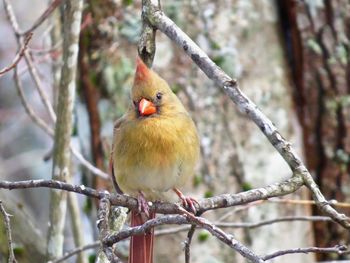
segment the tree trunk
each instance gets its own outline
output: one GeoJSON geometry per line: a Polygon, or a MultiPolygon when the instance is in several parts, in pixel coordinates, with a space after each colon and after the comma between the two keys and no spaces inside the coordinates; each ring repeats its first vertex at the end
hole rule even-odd
{"type": "MultiPolygon", "coordinates": [[[[286,49],[292,71],[292,76],[294,83],[293,96],[296,109],[303,131],[304,150],[308,167],[314,174],[322,192],[328,200],[335,199],[340,202],[349,202],[349,188],[350,156],[350,66],[349,61],[350,15],[348,11],[350,7],[348,1],[334,1],[326,0],[318,3],[310,1],[300,2],[290,0],[288,1],[278,1],[280,9],[281,19],[286,42],[286,49]]],[[[340,243],[349,244],[349,235],[348,231],[331,222],[315,222],[314,231],[316,246],[323,247],[329,247],[340,243]]],[[[329,254],[318,254],[318,260],[343,259],[349,256],[336,256],[329,254]]],[[[315,207],[313,211],[314,215],[318,215],[319,211],[315,207]]]]}

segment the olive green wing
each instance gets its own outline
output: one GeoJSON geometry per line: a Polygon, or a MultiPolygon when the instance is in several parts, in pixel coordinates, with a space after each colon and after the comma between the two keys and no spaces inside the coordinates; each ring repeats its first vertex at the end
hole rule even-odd
{"type": "Polygon", "coordinates": [[[126,120],[126,115],[124,115],[115,122],[113,130],[113,136],[112,145],[109,162],[109,167],[112,178],[113,184],[117,193],[122,194],[124,194],[123,193],[118,185],[115,177],[113,163],[115,142],[118,135],[119,130],[120,132],[120,127],[126,120]]]}

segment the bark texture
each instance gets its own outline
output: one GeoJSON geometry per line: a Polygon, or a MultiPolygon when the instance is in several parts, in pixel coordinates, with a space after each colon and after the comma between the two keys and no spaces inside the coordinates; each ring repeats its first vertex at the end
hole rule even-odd
{"type": "MultiPolygon", "coordinates": [[[[350,142],[350,70],[349,55],[350,47],[349,43],[350,37],[350,5],[348,1],[299,1],[289,1],[279,1],[281,18],[286,44],[286,50],[292,71],[292,77],[294,82],[293,91],[293,97],[299,121],[302,127],[304,149],[307,163],[309,168],[313,173],[320,188],[328,200],[335,199],[341,202],[349,202],[350,142]]],[[[346,245],[350,240],[349,232],[335,225],[325,222],[314,222],[314,231],[316,246],[322,247],[331,246],[342,240],[346,245]]],[[[318,254],[318,260],[343,259],[349,256],[335,256],[328,254],[318,254]]],[[[314,208],[313,213],[318,216],[319,210],[314,208]]]]}
{"type": "MultiPolygon", "coordinates": [[[[79,48],[78,44],[79,38],[83,0],[70,0],[66,2],[63,25],[63,33],[64,37],[63,46],[63,64],[59,89],[57,112],[57,119],[55,131],[55,141],[53,159],[53,170],[52,179],[63,181],[68,181],[70,177],[70,161],[71,157],[70,150],[71,135],[72,131],[73,110],[75,98],[76,76],[77,57],[79,48]]],[[[65,223],[67,206],[67,192],[51,191],[50,214],[50,223],[48,232],[47,259],[53,259],[62,255],[63,251],[63,231],[65,223]]]]}

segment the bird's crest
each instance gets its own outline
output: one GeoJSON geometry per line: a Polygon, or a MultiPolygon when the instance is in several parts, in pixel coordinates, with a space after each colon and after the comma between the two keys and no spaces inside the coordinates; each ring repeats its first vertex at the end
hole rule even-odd
{"type": "Polygon", "coordinates": [[[140,57],[137,57],[137,61],[136,64],[137,64],[135,77],[135,81],[142,81],[148,78],[149,78],[151,70],[150,72],[150,70],[147,66],[142,60],[140,57]]]}

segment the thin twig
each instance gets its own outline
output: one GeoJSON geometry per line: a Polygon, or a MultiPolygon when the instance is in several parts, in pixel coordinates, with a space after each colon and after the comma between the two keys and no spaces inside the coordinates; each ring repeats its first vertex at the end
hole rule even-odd
{"type": "MultiPolygon", "coordinates": [[[[43,84],[39,76],[37,67],[35,65],[29,51],[25,49],[24,56],[25,60],[27,64],[29,71],[35,84],[35,86],[39,94],[39,96],[42,102],[47,110],[49,114],[49,116],[54,123],[56,122],[56,115],[51,102],[50,101],[48,96],[44,89],[43,84]]],[[[19,42],[23,41],[20,38],[19,42]]]]}
{"type": "MultiPolygon", "coordinates": [[[[21,82],[16,69],[14,75],[16,87],[18,91],[21,101],[27,113],[34,122],[48,134],[52,137],[54,136],[54,132],[52,128],[47,124],[39,117],[37,115],[25,98],[21,82]]],[[[26,50],[24,54],[31,74],[36,84],[37,89],[42,100],[47,109],[52,120],[55,122],[56,118],[52,105],[42,87],[41,82],[34,64],[29,54],[26,55],[26,50]]],[[[84,166],[94,174],[101,177],[101,178],[108,179],[109,175],[101,170],[94,166],[84,158],[82,154],[79,152],[71,145],[70,147],[73,154],[81,163],[84,166]]],[[[3,0],[7,16],[11,24],[19,42],[20,42],[19,29],[17,21],[14,15],[12,7],[8,1],[9,0],[3,0]]]]}
{"type": "Polygon", "coordinates": [[[63,1],[64,0],[53,0],[49,5],[45,11],[43,13],[34,23],[30,28],[18,34],[23,35],[21,36],[28,34],[28,33],[33,31],[43,23],[52,13],[63,1]]]}
{"type": "Polygon", "coordinates": [[[56,263],[63,262],[67,259],[75,255],[87,250],[92,249],[98,248],[100,244],[100,241],[96,241],[90,244],[87,244],[87,245],[76,248],[68,252],[62,257],[49,262],[47,263],[56,263]]]}
{"type": "MultiPolygon", "coordinates": [[[[189,228],[189,229],[185,243],[185,263],[190,263],[190,247],[192,240],[194,234],[196,229],[196,225],[191,225],[189,228]]],[[[186,228],[188,229],[187,225],[186,228]]]]}
{"type": "Polygon", "coordinates": [[[17,66],[17,65],[21,59],[24,55],[30,41],[33,35],[33,33],[28,33],[30,34],[26,35],[24,42],[18,53],[16,55],[12,63],[8,66],[0,70],[0,77],[7,72],[8,72],[17,66]]]}
{"type": "Polygon", "coordinates": [[[44,56],[50,54],[58,53],[62,47],[62,44],[63,42],[61,38],[57,43],[53,43],[53,46],[52,46],[48,48],[36,48],[38,49],[33,48],[29,48],[29,50],[32,55],[39,56],[44,56]]]}
{"type": "Polygon", "coordinates": [[[19,26],[15,17],[14,12],[12,6],[9,2],[9,0],[3,0],[4,5],[5,9],[5,13],[13,29],[16,36],[17,39],[19,37],[17,37],[20,33],[20,31],[19,26]]]}
{"type": "Polygon", "coordinates": [[[260,205],[266,202],[268,200],[258,200],[247,204],[243,206],[237,207],[233,209],[231,209],[226,213],[221,216],[216,220],[219,222],[221,222],[228,218],[234,214],[243,211],[245,211],[254,206],[260,205]]]}
{"type": "Polygon", "coordinates": [[[54,136],[54,132],[52,128],[41,118],[37,115],[26,99],[23,90],[22,83],[18,75],[17,67],[15,67],[14,70],[14,76],[15,86],[17,90],[19,96],[21,100],[21,102],[24,107],[26,112],[33,122],[46,132],[46,133],[52,137],[54,136]]]}
{"type": "MultiPolygon", "coordinates": [[[[46,132],[49,136],[53,138],[54,134],[54,132],[52,128],[41,118],[37,115],[26,99],[23,91],[22,84],[18,75],[18,72],[16,67],[15,66],[14,73],[15,86],[18,92],[21,102],[24,107],[26,112],[28,115],[33,121],[33,122],[46,132]]],[[[110,177],[108,174],[99,169],[93,165],[83,157],[83,156],[71,143],[70,148],[73,154],[81,164],[94,174],[104,179],[108,180],[110,177]]]]}
{"type": "Polygon", "coordinates": [[[257,222],[237,222],[239,223],[231,222],[221,222],[213,223],[217,226],[225,228],[248,228],[250,229],[282,222],[307,221],[305,222],[326,221],[331,221],[333,220],[329,217],[321,216],[284,216],[286,217],[281,217],[273,219],[259,221],[257,222]]]}
{"type": "Polygon", "coordinates": [[[71,150],[76,159],[86,168],[93,173],[93,174],[106,180],[110,180],[110,176],[106,173],[101,170],[92,164],[87,160],[84,157],[79,151],[75,149],[75,148],[71,143],[70,148],[71,150]]]}
{"type": "Polygon", "coordinates": [[[2,202],[0,199],[0,211],[3,216],[4,220],[4,223],[6,231],[8,244],[9,254],[8,263],[15,263],[17,262],[15,258],[13,248],[13,244],[11,230],[10,219],[10,215],[6,212],[2,202]]]}
{"type": "Polygon", "coordinates": [[[313,247],[303,248],[299,248],[283,250],[272,253],[262,257],[264,261],[281,256],[288,254],[303,253],[336,253],[340,255],[344,254],[349,252],[346,246],[342,245],[335,245],[337,246],[327,248],[313,247]]]}
{"type": "MultiPolygon", "coordinates": [[[[329,217],[321,216],[286,216],[268,220],[264,220],[256,222],[220,222],[222,221],[217,222],[213,222],[214,225],[223,228],[246,228],[250,229],[282,222],[307,221],[306,222],[324,221],[328,222],[333,220],[329,217]]],[[[185,231],[187,231],[191,228],[188,226],[182,226],[178,227],[170,228],[158,230],[155,233],[156,236],[167,235],[177,233],[185,231]]]]}
{"type": "MultiPolygon", "coordinates": [[[[29,71],[36,85],[35,85],[37,89],[41,99],[44,105],[48,111],[50,117],[55,123],[56,117],[53,108],[51,104],[45,91],[44,90],[36,68],[32,60],[30,53],[26,48],[24,51],[24,57],[26,61],[29,71]]],[[[15,34],[18,45],[23,46],[24,44],[24,38],[25,34],[20,33],[20,28],[19,28],[17,20],[12,7],[8,0],[3,0],[5,8],[6,14],[15,34]]]]}
{"type": "MultiPolygon", "coordinates": [[[[279,199],[275,198],[277,199],[272,199],[268,200],[268,202],[277,203],[282,203],[300,205],[316,205],[317,203],[313,200],[301,200],[283,199],[279,199]]],[[[339,202],[336,200],[329,200],[328,203],[333,206],[337,207],[346,208],[350,208],[350,203],[344,202],[339,202]]]]}

